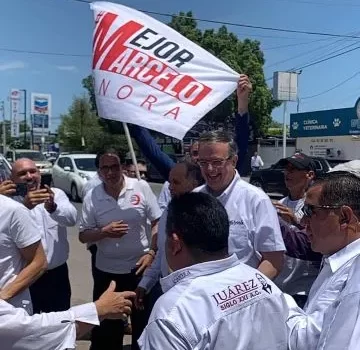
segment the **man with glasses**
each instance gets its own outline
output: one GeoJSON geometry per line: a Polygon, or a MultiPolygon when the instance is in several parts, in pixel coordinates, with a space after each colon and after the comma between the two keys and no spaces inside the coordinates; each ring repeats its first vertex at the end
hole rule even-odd
{"type": "Polygon", "coordinates": [[[229,245],[229,254],[235,253],[241,261],[259,270],[271,279],[275,278],[282,268],[285,249],[280,229],[276,211],[269,198],[262,190],[255,187],[242,180],[236,170],[237,156],[237,146],[234,140],[228,133],[221,131],[212,131],[201,135],[199,142],[199,156],[198,163],[201,168],[206,184],[195,190],[213,195],[223,204],[228,214],[230,226],[229,245]]]}
{"type": "MultiPolygon", "coordinates": [[[[250,94],[252,90],[252,83],[247,75],[241,74],[239,79],[237,91],[237,110],[235,114],[235,128],[236,140],[238,147],[237,157],[238,155],[237,169],[240,172],[244,163],[248,147],[248,143],[250,132],[249,121],[250,121],[248,109],[250,94]]],[[[170,170],[174,167],[175,163],[167,154],[163,152],[147,129],[134,125],[129,124],[129,129],[132,135],[144,156],[150,161],[163,177],[163,178],[168,181],[170,170]]],[[[161,210],[165,209],[171,198],[169,190],[169,183],[166,181],[159,196],[158,202],[161,210]]],[[[199,156],[199,144],[196,140],[190,147],[190,161],[196,163],[199,156]]]]}
{"type": "MultiPolygon", "coordinates": [[[[304,214],[303,220],[313,250],[324,255],[322,268],[309,293],[309,298],[303,310],[299,308],[291,297],[287,296],[288,303],[291,308],[287,323],[289,330],[289,350],[300,350],[317,349],[320,336],[327,331],[333,321],[340,299],[341,294],[348,281],[349,272],[355,260],[360,254],[360,227],[359,223],[360,211],[360,178],[347,172],[332,172],[325,175],[323,179],[317,181],[307,192],[303,210],[304,214]]],[[[335,349],[349,349],[341,345],[335,349]]],[[[349,309],[349,313],[353,310],[349,309]]]]}
{"type": "MultiPolygon", "coordinates": [[[[106,149],[99,156],[99,173],[102,183],[86,194],[83,204],[79,238],[82,243],[90,243],[95,242],[97,246],[96,265],[97,270],[94,279],[94,301],[106,290],[112,280],[116,282],[117,291],[135,290],[143,272],[151,263],[155,257],[156,245],[157,222],[161,214],[160,210],[156,202],[156,198],[146,181],[129,178],[123,174],[119,155],[114,149],[106,149]],[[150,244],[146,232],[147,220],[151,221],[152,231],[152,240],[150,244]]],[[[116,349],[122,349],[124,330],[124,326],[121,322],[113,320],[106,320],[100,323],[100,327],[93,329],[91,350],[105,349],[109,350],[116,349]]],[[[136,342],[146,324],[146,315],[142,311],[133,310],[132,319],[132,349],[138,349],[136,342]]]]}

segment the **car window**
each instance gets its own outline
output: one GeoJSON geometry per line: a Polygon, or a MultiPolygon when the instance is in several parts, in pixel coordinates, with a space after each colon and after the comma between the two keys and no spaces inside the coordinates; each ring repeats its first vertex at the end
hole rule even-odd
{"type": "Polygon", "coordinates": [[[11,157],[11,160],[13,156],[11,151],[8,151],[6,154],[6,158],[10,159],[11,157]]]}
{"type": "Polygon", "coordinates": [[[31,152],[20,152],[16,151],[15,154],[16,161],[17,159],[26,158],[30,159],[34,161],[46,161],[46,159],[44,155],[40,152],[35,151],[31,152]]]}
{"type": "Polygon", "coordinates": [[[11,171],[11,170],[6,162],[3,158],[0,158],[0,182],[10,179],[11,171]]]}
{"type": "Polygon", "coordinates": [[[64,159],[64,167],[70,167],[71,170],[73,170],[73,165],[70,158],[66,157],[62,159],[64,159]]]}
{"type": "Polygon", "coordinates": [[[317,170],[322,170],[323,168],[321,162],[317,160],[314,160],[315,166],[315,170],[319,171],[317,170]]]}
{"type": "Polygon", "coordinates": [[[64,168],[64,158],[59,158],[58,162],[57,163],[58,166],[62,168],[64,168]]]}
{"type": "Polygon", "coordinates": [[[95,165],[95,158],[75,158],[74,161],[76,166],[79,170],[88,171],[97,171],[97,169],[95,165]]]}

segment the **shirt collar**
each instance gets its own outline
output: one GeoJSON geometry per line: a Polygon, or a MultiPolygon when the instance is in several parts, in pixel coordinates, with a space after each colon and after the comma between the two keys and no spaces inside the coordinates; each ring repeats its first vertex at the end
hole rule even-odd
{"type": "MultiPolygon", "coordinates": [[[[237,182],[241,180],[241,178],[236,169],[235,170],[235,174],[233,179],[231,182],[223,192],[218,196],[217,195],[217,199],[221,199],[227,196],[228,194],[232,192],[232,190],[237,182]]],[[[211,191],[207,185],[206,186],[206,191],[207,193],[211,193],[211,191]]]]}
{"type": "Polygon", "coordinates": [[[202,276],[208,275],[226,270],[239,264],[239,261],[235,253],[229,257],[224,259],[201,263],[190,266],[176,271],[161,279],[160,281],[163,291],[166,292],[180,282],[187,280],[191,280],[197,277],[202,276]]]}
{"type": "Polygon", "coordinates": [[[360,239],[357,239],[343,248],[337,252],[325,258],[325,262],[329,264],[332,271],[334,273],[345,264],[354,257],[360,254],[360,239]]]}
{"type": "MultiPolygon", "coordinates": [[[[108,200],[112,198],[113,199],[105,190],[103,181],[102,183],[98,185],[99,190],[98,190],[96,194],[97,198],[99,201],[108,200]]],[[[123,195],[126,191],[131,190],[134,188],[134,184],[133,183],[127,176],[123,175],[124,181],[124,185],[119,195],[119,197],[123,195]]]]}

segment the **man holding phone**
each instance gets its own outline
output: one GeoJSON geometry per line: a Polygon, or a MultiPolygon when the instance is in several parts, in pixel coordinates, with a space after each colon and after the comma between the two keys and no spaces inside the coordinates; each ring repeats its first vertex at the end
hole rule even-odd
{"type": "Polygon", "coordinates": [[[67,196],[62,190],[45,185],[44,188],[40,188],[41,180],[41,176],[38,169],[33,161],[29,159],[24,158],[18,160],[14,163],[12,168],[11,179],[14,184],[13,189],[14,199],[22,203],[30,210],[30,214],[34,220],[41,235],[41,239],[45,252],[48,263],[48,270],[30,288],[31,296],[33,304],[34,313],[58,311],[63,311],[70,308],[71,290],[68,272],[67,260],[69,255],[69,244],[67,238],[67,227],[75,226],[77,218],[77,210],[70,202],[67,196]]]}

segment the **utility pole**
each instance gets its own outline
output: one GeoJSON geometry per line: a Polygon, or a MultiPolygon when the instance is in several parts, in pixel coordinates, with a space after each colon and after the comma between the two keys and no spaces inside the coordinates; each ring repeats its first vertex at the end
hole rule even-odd
{"type": "Polygon", "coordinates": [[[7,153],[6,152],[6,133],[5,116],[5,108],[4,101],[1,101],[1,106],[0,106],[2,113],[2,117],[3,123],[2,127],[3,139],[2,144],[3,142],[3,154],[7,153]]]}

